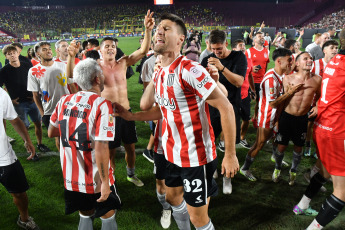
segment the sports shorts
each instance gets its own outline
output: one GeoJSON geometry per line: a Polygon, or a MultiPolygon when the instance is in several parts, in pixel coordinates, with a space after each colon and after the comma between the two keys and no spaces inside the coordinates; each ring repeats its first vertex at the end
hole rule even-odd
{"type": "Polygon", "coordinates": [[[332,137],[325,135],[321,132],[314,132],[313,135],[317,151],[318,156],[324,166],[327,170],[329,174],[336,176],[345,176],[345,140],[340,138],[332,137]]]}
{"type": "Polygon", "coordinates": [[[35,103],[33,102],[23,102],[16,105],[14,105],[15,110],[17,113],[19,117],[24,123],[27,128],[30,126],[30,121],[29,123],[28,116],[29,116],[32,122],[36,123],[41,121],[41,116],[39,111],[35,103]]]}
{"type": "MultiPolygon", "coordinates": [[[[109,149],[113,149],[121,146],[121,141],[125,144],[132,144],[137,142],[138,141],[137,136],[135,122],[133,121],[128,121],[120,117],[116,117],[115,126],[115,136],[114,141],[109,141],[109,149]]],[[[131,109],[127,110],[131,112],[131,109]]]]}
{"type": "Polygon", "coordinates": [[[66,190],[64,190],[65,204],[65,214],[68,215],[73,213],[76,211],[89,211],[95,209],[95,217],[97,218],[103,216],[108,212],[112,210],[119,210],[122,204],[119,196],[116,190],[115,184],[110,186],[111,192],[107,200],[103,202],[97,202],[97,200],[101,195],[101,193],[91,194],[84,193],[66,190]]]}
{"type": "Polygon", "coordinates": [[[305,142],[307,130],[308,120],[308,116],[306,115],[300,116],[296,116],[286,113],[288,112],[283,111],[279,119],[278,128],[278,133],[276,137],[276,142],[279,144],[287,146],[290,140],[292,140],[294,144],[295,145],[299,147],[303,147],[305,142]]]}
{"type": "Polygon", "coordinates": [[[216,196],[218,193],[218,186],[212,176],[217,168],[218,160],[216,157],[216,159],[203,166],[191,167],[187,167],[183,168],[176,165],[172,163],[167,161],[166,170],[166,175],[165,182],[166,186],[171,187],[175,187],[184,186],[184,198],[187,204],[194,207],[200,207],[207,204],[207,198],[211,196],[216,196]]]}
{"type": "Polygon", "coordinates": [[[246,98],[242,99],[240,109],[240,116],[243,121],[249,121],[251,119],[250,114],[250,105],[251,99],[249,93],[248,96],[246,98]]]}
{"type": "Polygon", "coordinates": [[[260,96],[260,92],[261,88],[260,87],[261,83],[254,83],[256,94],[256,101],[259,101],[260,96]]]}
{"type": "Polygon", "coordinates": [[[166,166],[168,161],[166,160],[164,155],[163,154],[159,154],[154,152],[153,156],[154,160],[154,172],[156,179],[161,180],[165,180],[166,174],[166,166]]]}
{"type": "Polygon", "coordinates": [[[49,128],[50,120],[51,115],[44,115],[42,118],[42,123],[46,126],[47,130],[49,128]]]}
{"type": "Polygon", "coordinates": [[[25,175],[24,170],[19,160],[16,160],[15,162],[10,165],[6,166],[0,166],[0,182],[6,189],[9,193],[22,193],[28,190],[29,186],[25,175]]]}

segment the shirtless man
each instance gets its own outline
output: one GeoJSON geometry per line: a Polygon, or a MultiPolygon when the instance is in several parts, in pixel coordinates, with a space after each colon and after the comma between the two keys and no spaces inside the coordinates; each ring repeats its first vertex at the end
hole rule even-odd
{"type": "Polygon", "coordinates": [[[277,137],[278,148],[275,154],[276,161],[275,168],[271,179],[275,182],[279,182],[283,156],[284,158],[284,152],[288,146],[289,141],[292,140],[294,144],[293,157],[292,165],[290,171],[289,185],[293,185],[295,181],[296,177],[297,168],[301,160],[302,152],[306,136],[308,121],[308,117],[313,117],[317,115],[317,108],[315,105],[310,111],[310,104],[311,106],[315,93],[316,95],[316,102],[320,95],[320,88],[322,79],[317,75],[311,73],[313,62],[313,60],[310,54],[306,52],[303,52],[296,57],[296,65],[298,69],[298,72],[286,76],[283,80],[284,90],[287,92],[289,88],[295,85],[303,84],[299,91],[293,95],[281,115],[279,121],[279,125],[277,137]],[[309,109],[311,114],[308,115],[309,109]]]}
{"type": "MultiPolygon", "coordinates": [[[[149,9],[144,21],[145,31],[145,37],[140,49],[137,50],[128,56],[125,56],[117,61],[115,60],[116,52],[116,46],[113,38],[104,38],[100,45],[100,50],[104,59],[100,63],[105,79],[105,86],[101,96],[109,100],[113,103],[115,102],[121,105],[127,110],[131,110],[129,103],[127,92],[126,69],[130,66],[134,64],[143,58],[149,50],[151,41],[151,32],[154,26],[153,11],[151,14],[149,9]]],[[[116,118],[115,140],[109,143],[111,161],[114,162],[115,153],[115,149],[121,145],[121,141],[123,141],[126,152],[125,158],[127,163],[127,180],[133,183],[137,186],[142,186],[144,185],[142,181],[135,176],[135,161],[136,157],[135,152],[135,144],[137,140],[135,125],[135,121],[127,121],[121,118],[116,118]]],[[[114,169],[116,165],[112,165],[114,169]]]]}

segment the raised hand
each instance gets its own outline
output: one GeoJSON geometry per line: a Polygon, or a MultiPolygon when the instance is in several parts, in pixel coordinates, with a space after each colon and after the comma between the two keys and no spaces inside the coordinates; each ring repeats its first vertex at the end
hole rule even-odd
{"type": "Polygon", "coordinates": [[[151,13],[149,9],[147,12],[147,16],[146,14],[144,22],[145,29],[151,31],[153,28],[155,24],[155,21],[153,17],[154,12],[151,13]]]}

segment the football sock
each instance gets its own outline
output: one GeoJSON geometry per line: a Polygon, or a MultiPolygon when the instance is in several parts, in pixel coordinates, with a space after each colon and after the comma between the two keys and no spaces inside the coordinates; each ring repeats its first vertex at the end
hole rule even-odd
{"type": "Polygon", "coordinates": [[[315,165],[314,165],[311,170],[310,174],[310,178],[312,178],[315,174],[319,172],[321,170],[315,165]]]}
{"type": "Polygon", "coordinates": [[[321,229],[324,227],[320,225],[316,220],[315,218],[311,224],[310,224],[306,230],[316,230],[321,229]]]}
{"type": "Polygon", "coordinates": [[[306,196],[311,199],[316,195],[322,186],[322,185],[326,183],[327,181],[320,173],[316,173],[311,179],[309,184],[305,192],[305,196],[306,196]]]}
{"type": "Polygon", "coordinates": [[[130,168],[126,167],[127,171],[128,178],[129,177],[133,177],[135,174],[135,166],[134,168],[130,168]]]}
{"type": "Polygon", "coordinates": [[[293,151],[293,157],[291,169],[291,172],[295,172],[296,174],[298,166],[300,163],[302,155],[302,151],[301,153],[296,153],[298,152],[293,151]]]}
{"type": "Polygon", "coordinates": [[[100,218],[102,222],[102,226],[101,230],[117,230],[117,225],[115,217],[115,213],[114,215],[110,217],[105,219],[101,217],[100,218]]]}
{"type": "Polygon", "coordinates": [[[272,153],[273,155],[276,154],[277,150],[277,144],[273,143],[272,148],[272,153]]]}
{"type": "Polygon", "coordinates": [[[325,226],[329,223],[334,219],[336,218],[339,213],[343,208],[345,206],[345,202],[341,200],[332,194],[325,200],[325,201],[322,205],[318,215],[317,215],[315,219],[320,225],[325,226]]]}
{"type": "Polygon", "coordinates": [[[274,153],[275,161],[275,168],[281,170],[283,158],[284,158],[284,151],[282,154],[281,152],[277,150],[275,154],[274,153]]]}
{"type": "Polygon", "coordinates": [[[248,170],[251,165],[253,162],[255,158],[250,157],[252,156],[247,155],[243,166],[242,169],[244,170],[248,170]]]}
{"type": "Polygon", "coordinates": [[[211,218],[208,223],[205,225],[201,227],[196,228],[195,226],[196,230],[215,230],[215,229],[212,222],[211,223],[211,218]]]}
{"type": "Polygon", "coordinates": [[[175,220],[177,225],[180,230],[190,230],[190,220],[189,222],[190,217],[187,210],[187,206],[185,200],[183,200],[183,202],[178,206],[171,206],[173,211],[173,213],[172,214],[175,220]]]}
{"type": "Polygon", "coordinates": [[[311,199],[304,195],[303,195],[302,199],[300,201],[297,205],[300,209],[304,210],[308,208],[310,203],[311,199]]]}
{"type": "Polygon", "coordinates": [[[165,196],[166,198],[165,194],[161,194],[156,190],[158,200],[162,206],[164,210],[167,210],[171,208],[170,204],[166,201],[165,196]]]}
{"type": "Polygon", "coordinates": [[[79,226],[78,225],[78,230],[93,230],[93,218],[92,220],[91,216],[85,216],[79,213],[80,217],[79,226]]]}

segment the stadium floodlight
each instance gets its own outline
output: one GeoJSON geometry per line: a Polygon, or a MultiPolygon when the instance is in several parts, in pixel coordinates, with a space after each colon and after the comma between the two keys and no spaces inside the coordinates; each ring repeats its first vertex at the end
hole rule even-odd
{"type": "Polygon", "coordinates": [[[154,0],[154,5],[172,5],[173,4],[173,0],[154,0]]]}

